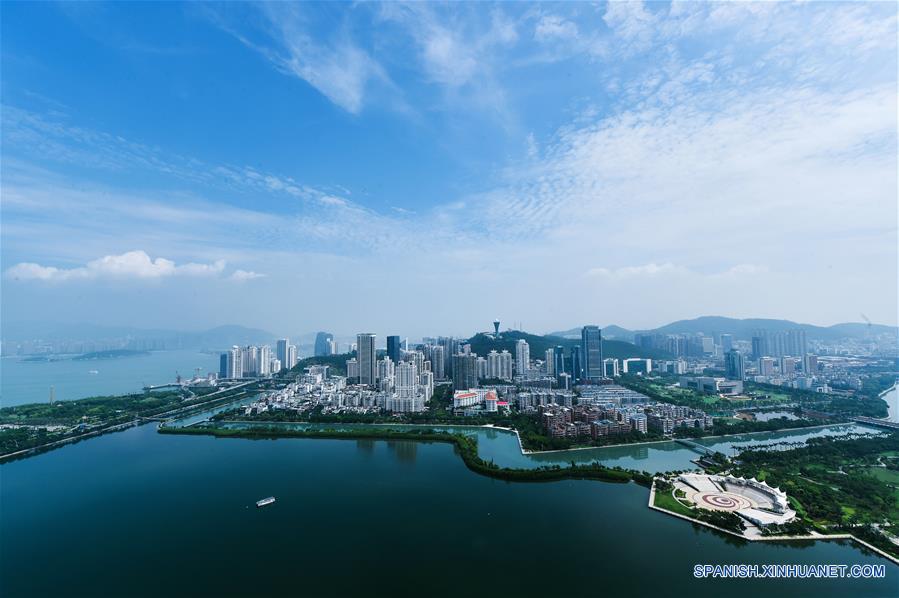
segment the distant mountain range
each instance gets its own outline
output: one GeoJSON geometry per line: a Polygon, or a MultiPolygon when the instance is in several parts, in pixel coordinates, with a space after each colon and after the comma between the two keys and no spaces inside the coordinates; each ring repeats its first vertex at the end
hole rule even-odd
{"type": "MultiPolygon", "coordinates": [[[[98,341],[118,339],[134,339],[133,349],[159,348],[174,349],[224,350],[232,345],[273,344],[279,336],[265,330],[235,325],[227,325],[199,331],[186,331],[86,324],[73,324],[34,321],[30,322],[3,322],[2,337],[3,342],[43,341],[48,343],[67,341],[98,341]]],[[[636,333],[682,334],[699,333],[714,336],[724,333],[733,334],[736,340],[749,340],[755,330],[765,329],[771,332],[801,328],[805,330],[808,338],[816,340],[862,339],[870,335],[897,334],[897,327],[862,323],[843,323],[825,327],[796,323],[788,320],[768,319],[741,319],[713,316],[706,316],[688,320],[682,320],[649,330],[631,330],[613,325],[603,327],[604,354],[609,357],[666,357],[639,350],[632,344],[636,333]]],[[[499,339],[493,339],[491,335],[477,334],[471,338],[472,350],[481,356],[493,349],[514,351],[514,342],[523,337],[529,344],[532,355],[537,359],[548,348],[561,344],[567,348],[580,338],[580,327],[539,335],[518,331],[504,331],[499,339]]],[[[315,332],[289,336],[291,342],[298,345],[301,356],[311,354],[315,332]]],[[[340,338],[342,346],[345,337],[340,338]]]]}
{"type": "Polygon", "coordinates": [[[159,344],[160,348],[172,349],[176,348],[220,350],[235,345],[273,343],[276,335],[264,330],[234,325],[227,325],[199,331],[181,331],[161,329],[145,329],[133,327],[113,327],[88,324],[71,324],[44,322],[19,322],[17,323],[4,323],[2,333],[3,341],[34,341],[38,340],[46,342],[83,341],[99,341],[119,339],[131,339],[142,342],[159,344]]]}
{"type": "MultiPolygon", "coordinates": [[[[736,340],[750,340],[754,331],[761,329],[774,332],[800,328],[806,331],[807,338],[818,340],[862,339],[869,335],[894,334],[899,333],[896,327],[877,324],[857,323],[842,323],[824,327],[778,319],[740,319],[716,316],[704,316],[699,318],[677,321],[654,329],[644,330],[630,330],[614,325],[602,327],[603,338],[632,341],[635,334],[691,334],[702,333],[706,335],[714,336],[724,333],[733,335],[736,340]]],[[[580,337],[580,328],[574,328],[569,330],[553,332],[549,335],[570,338],[580,337]]]]}
{"type": "MultiPolygon", "coordinates": [[[[556,335],[537,335],[519,331],[507,331],[501,332],[498,339],[489,334],[478,333],[468,341],[471,346],[471,351],[481,356],[485,356],[492,350],[501,351],[506,350],[515,355],[515,347],[518,341],[522,339],[528,343],[531,359],[543,359],[546,350],[560,345],[564,347],[567,354],[573,346],[579,345],[581,339],[566,338],[556,335]]],[[[630,342],[620,340],[602,339],[603,358],[630,358],[634,357],[655,358],[669,357],[667,353],[656,350],[647,350],[639,348],[630,342]]]]}

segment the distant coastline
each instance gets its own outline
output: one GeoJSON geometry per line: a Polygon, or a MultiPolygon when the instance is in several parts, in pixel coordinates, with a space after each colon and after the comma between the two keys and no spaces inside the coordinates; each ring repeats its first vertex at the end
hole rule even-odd
{"type": "Polygon", "coordinates": [[[119,349],[114,349],[77,354],[59,354],[31,355],[21,358],[20,361],[25,362],[40,363],[64,361],[87,361],[111,359],[116,359],[136,356],[149,355],[151,351],[141,350],[119,349]]]}
{"type": "Polygon", "coordinates": [[[109,350],[86,353],[72,358],[76,361],[86,361],[108,359],[114,359],[130,357],[142,355],[148,355],[150,351],[140,350],[117,349],[115,350],[109,350]]]}

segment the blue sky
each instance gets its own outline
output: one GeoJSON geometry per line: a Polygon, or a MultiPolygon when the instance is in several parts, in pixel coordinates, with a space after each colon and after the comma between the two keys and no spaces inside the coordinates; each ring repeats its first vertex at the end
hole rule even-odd
{"type": "Polygon", "coordinates": [[[822,324],[861,319],[897,322],[896,7],[891,3],[338,4],[2,3],[2,220],[3,318],[12,321],[36,319],[193,328],[234,322],[291,334],[322,328],[348,334],[362,328],[410,334],[466,333],[488,327],[494,316],[539,332],[593,322],[643,328],[702,314],[788,318],[822,324]]]}

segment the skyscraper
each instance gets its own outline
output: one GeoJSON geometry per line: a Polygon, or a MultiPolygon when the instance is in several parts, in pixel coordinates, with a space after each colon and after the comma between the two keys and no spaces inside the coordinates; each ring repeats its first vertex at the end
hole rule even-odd
{"type": "Polygon", "coordinates": [[[430,354],[431,365],[435,380],[443,380],[445,377],[446,364],[445,355],[445,348],[441,345],[435,345],[431,347],[430,354]]]}
{"type": "Polygon", "coordinates": [[[453,356],[453,385],[456,390],[461,390],[478,387],[478,358],[476,354],[471,353],[465,354],[460,353],[453,356]]]}
{"type": "Polygon", "coordinates": [[[601,340],[601,331],[599,327],[594,325],[587,325],[582,328],[581,349],[581,356],[583,360],[583,380],[588,382],[598,380],[603,377],[603,360],[601,340]]]}
{"type": "Polygon", "coordinates": [[[228,351],[227,372],[227,378],[241,378],[243,374],[242,352],[239,346],[235,345],[228,351]]]}
{"type": "Polygon", "coordinates": [[[229,353],[222,353],[220,356],[219,377],[224,379],[228,377],[228,361],[229,353]]]}
{"type": "Polygon", "coordinates": [[[807,354],[803,359],[803,370],[805,374],[812,375],[818,373],[818,359],[816,355],[807,354]]]}
{"type": "Polygon", "coordinates": [[[395,335],[387,336],[387,356],[397,365],[401,360],[401,352],[400,337],[395,335]]]}
{"type": "Polygon", "coordinates": [[[357,358],[359,365],[359,383],[370,386],[374,386],[376,382],[377,372],[376,354],[375,343],[376,335],[369,333],[361,333],[357,335],[357,358]]]}
{"type": "Polygon", "coordinates": [[[570,371],[573,381],[580,381],[583,377],[583,368],[581,356],[581,348],[578,346],[573,346],[570,351],[570,371]]]}
{"type": "Polygon", "coordinates": [[[553,350],[553,369],[555,376],[559,376],[567,371],[564,358],[564,346],[558,345],[553,350]]]}
{"type": "Polygon", "coordinates": [[[529,353],[529,344],[523,339],[519,339],[516,345],[516,362],[517,374],[525,377],[529,369],[530,354],[529,353]]]}
{"type": "Polygon", "coordinates": [[[767,345],[765,337],[759,331],[753,335],[751,340],[752,354],[752,359],[757,360],[766,355],[767,351],[767,345]]]}
{"type": "Polygon", "coordinates": [[[378,387],[382,390],[389,391],[393,389],[396,367],[400,364],[395,364],[387,355],[384,358],[378,361],[377,369],[378,387]]]}
{"type": "Polygon", "coordinates": [[[735,350],[732,349],[725,354],[725,377],[732,380],[744,380],[745,374],[744,360],[742,354],[735,350]]]}
{"type": "Polygon", "coordinates": [[[487,355],[487,378],[511,381],[513,377],[512,372],[512,359],[511,355],[508,351],[504,350],[500,353],[493,350],[487,355]]]}
{"type": "Polygon", "coordinates": [[[314,344],[314,356],[326,356],[332,354],[333,335],[326,332],[318,332],[314,344]]]}
{"type": "Polygon", "coordinates": [[[798,328],[789,331],[787,334],[786,351],[790,356],[803,357],[807,354],[807,342],[805,330],[798,328]]]}
{"type": "Polygon", "coordinates": [[[271,362],[272,360],[271,349],[268,345],[264,345],[259,348],[258,376],[265,377],[271,375],[271,362]]]}
{"type": "Polygon", "coordinates": [[[242,349],[242,363],[243,375],[246,377],[254,377],[258,375],[258,348],[254,346],[248,346],[242,349]]]}
{"type": "Polygon", "coordinates": [[[459,341],[451,337],[440,337],[437,342],[443,347],[444,363],[444,373],[446,377],[451,377],[453,372],[452,373],[453,362],[452,358],[458,351],[459,341]]]}
{"type": "Polygon", "coordinates": [[[276,358],[281,361],[282,367],[287,367],[288,359],[288,353],[289,339],[285,338],[276,341],[276,358]]]}
{"type": "Polygon", "coordinates": [[[287,369],[290,369],[297,365],[298,359],[298,351],[296,345],[288,345],[287,350],[287,363],[283,366],[287,369]]]}
{"type": "Polygon", "coordinates": [[[726,354],[733,349],[733,336],[730,334],[721,334],[720,339],[723,353],[726,354]]]}
{"type": "Polygon", "coordinates": [[[414,362],[398,362],[395,368],[395,390],[399,398],[415,398],[418,390],[419,378],[419,372],[414,362]]]}
{"type": "Polygon", "coordinates": [[[550,348],[545,351],[545,364],[546,374],[549,376],[555,375],[554,362],[554,349],[550,348]]]}

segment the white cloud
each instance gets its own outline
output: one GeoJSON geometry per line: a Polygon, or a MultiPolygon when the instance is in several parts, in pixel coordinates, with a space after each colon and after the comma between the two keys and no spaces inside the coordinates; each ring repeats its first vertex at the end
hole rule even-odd
{"type": "Polygon", "coordinates": [[[668,276],[705,278],[709,279],[716,278],[733,278],[750,277],[767,273],[767,267],[750,264],[739,264],[723,271],[706,274],[694,271],[689,268],[668,262],[659,264],[651,262],[646,264],[634,266],[626,266],[614,268],[598,267],[590,269],[584,274],[588,277],[596,277],[614,280],[661,277],[668,276]]]}
{"type": "MultiPolygon", "coordinates": [[[[59,122],[23,115],[15,128],[4,126],[4,140],[60,161],[91,167],[155,170],[203,186],[209,198],[223,188],[243,192],[247,208],[164,191],[126,193],[77,181],[17,183],[4,163],[4,252],[12,274],[35,280],[63,280],[91,276],[89,265],[68,269],[46,266],[64,256],[76,263],[121,250],[121,231],[128,231],[129,246],[142,247],[152,255],[192,255],[200,277],[223,256],[247,269],[213,274],[234,281],[258,279],[258,264],[285,264],[269,276],[290,290],[309,279],[329,292],[303,295],[309,310],[340,322],[360,293],[381,304],[364,317],[397,320],[396,302],[382,288],[397,272],[412,273],[425,296],[403,307],[402,317],[431,323],[430,313],[458,288],[481,283],[522,292],[483,295],[483,311],[556,327],[561,312],[545,309],[566,295],[564,318],[642,325],[723,309],[735,314],[798,317],[833,322],[862,311],[885,321],[895,321],[896,283],[895,12],[879,16],[871,5],[746,3],[621,5],[600,9],[611,29],[571,14],[508,20],[499,12],[468,20],[465,12],[426,5],[384,6],[410,35],[411,43],[400,43],[405,80],[425,80],[468,111],[484,108],[470,97],[503,98],[502,74],[527,63],[514,44],[533,43],[521,24],[528,22],[544,47],[523,49],[573,63],[563,68],[600,90],[594,98],[546,100],[552,110],[539,114],[539,136],[520,134],[522,160],[483,176],[480,191],[458,197],[448,189],[437,206],[425,201],[413,211],[369,207],[349,201],[347,190],[315,189],[284,175],[233,165],[209,165],[59,122]],[[569,121],[548,134],[550,112],[569,121]],[[825,296],[815,292],[834,279],[825,296]]],[[[363,55],[354,66],[352,53],[364,51],[342,26],[325,40],[298,19],[289,31],[265,17],[265,43],[249,42],[287,73],[307,80],[348,111],[362,111],[379,76],[363,55]]],[[[445,318],[446,331],[471,331],[464,322],[476,315],[462,314],[445,318]]],[[[146,258],[158,272],[180,266],[146,258]]],[[[377,206],[396,205],[396,198],[378,197],[377,206]]],[[[512,106],[524,95],[508,87],[512,106]]],[[[478,189],[477,179],[455,188],[478,189]]],[[[359,317],[358,327],[378,326],[359,317]]]]}
{"type": "Polygon", "coordinates": [[[217,277],[225,270],[225,260],[218,260],[212,263],[187,263],[179,265],[172,261],[161,257],[153,259],[145,251],[135,250],[119,255],[108,255],[89,262],[84,266],[66,269],[26,262],[14,265],[6,271],[7,277],[17,280],[32,280],[55,281],[106,279],[157,279],[176,276],[191,277],[217,277]]]}
{"type": "Polygon", "coordinates": [[[628,49],[638,51],[648,49],[658,28],[655,16],[645,7],[643,2],[639,0],[614,2],[607,3],[604,19],[609,28],[620,38],[628,44],[628,49]]]}
{"type": "Polygon", "coordinates": [[[688,269],[669,263],[658,264],[654,263],[643,264],[645,265],[633,266],[628,266],[611,269],[603,267],[593,268],[586,272],[587,276],[614,278],[623,278],[684,273],[689,272],[688,269]]]}
{"type": "Polygon", "coordinates": [[[534,38],[540,42],[545,42],[555,40],[575,40],[578,36],[578,29],[575,23],[557,15],[544,15],[538,21],[535,27],[534,38]]]}
{"type": "Polygon", "coordinates": [[[233,272],[230,276],[229,279],[236,282],[242,282],[264,277],[266,275],[250,271],[238,269],[233,272]]]}

